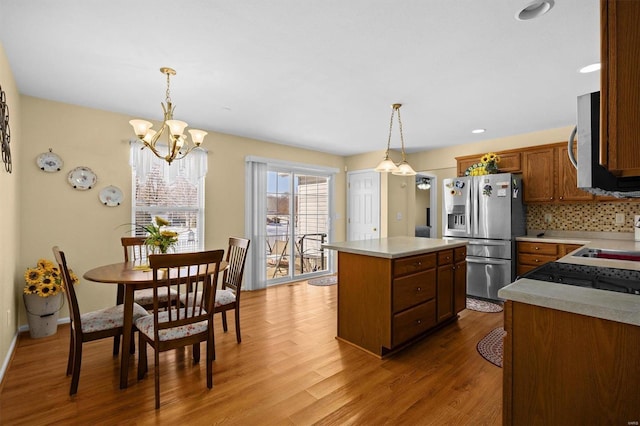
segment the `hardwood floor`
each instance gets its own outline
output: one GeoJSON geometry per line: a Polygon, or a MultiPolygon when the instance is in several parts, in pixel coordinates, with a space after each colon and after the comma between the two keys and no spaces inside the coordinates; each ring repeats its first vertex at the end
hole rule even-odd
{"type": "Polygon", "coordinates": [[[476,351],[476,343],[490,331],[503,323],[502,313],[485,313],[463,310],[458,321],[397,354],[381,360],[336,339],[336,286],[312,286],[302,282],[243,294],[241,315],[242,343],[237,345],[232,320],[227,333],[223,333],[220,318],[216,316],[216,355],[213,390],[206,389],[205,362],[193,365],[190,348],[161,354],[161,409],[154,410],[153,358],[150,354],[149,375],[142,381],[136,381],[137,356],[131,358],[129,388],[119,390],[119,358],[112,356],[112,339],[85,344],[78,394],[69,398],[70,378],[65,376],[69,334],[68,325],[60,326],[55,336],[34,340],[24,333],[19,338],[15,355],[5,375],[0,392],[0,424],[23,425],[58,424],[153,424],[172,423],[250,425],[362,424],[441,425],[500,425],[502,413],[502,370],[482,358],[476,351]]]}

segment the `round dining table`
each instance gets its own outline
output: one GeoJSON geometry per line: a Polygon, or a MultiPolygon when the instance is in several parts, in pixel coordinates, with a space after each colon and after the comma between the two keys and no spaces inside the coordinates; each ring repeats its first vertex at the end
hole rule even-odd
{"type": "MultiPolygon", "coordinates": [[[[117,300],[117,304],[124,303],[123,314],[123,329],[120,370],[120,389],[128,388],[128,371],[131,345],[132,321],[133,314],[134,292],[140,289],[149,288],[153,286],[153,271],[138,262],[121,262],[92,268],[83,275],[84,279],[99,283],[119,285],[117,300]]],[[[223,260],[220,265],[220,273],[229,265],[223,260]]]]}

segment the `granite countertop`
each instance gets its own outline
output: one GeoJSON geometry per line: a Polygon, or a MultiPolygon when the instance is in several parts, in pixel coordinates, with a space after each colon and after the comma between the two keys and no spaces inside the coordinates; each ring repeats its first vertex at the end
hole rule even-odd
{"type": "Polygon", "coordinates": [[[387,238],[331,243],[324,244],[322,248],[331,249],[344,252],[391,259],[427,253],[441,250],[449,248],[461,247],[467,245],[466,241],[429,238],[409,237],[392,237],[387,238]]]}
{"type": "MultiPolygon", "coordinates": [[[[609,291],[565,285],[529,279],[518,279],[513,283],[499,290],[498,296],[504,299],[610,320],[640,326],[640,296],[609,291]]],[[[517,241],[549,242],[575,244],[580,244],[584,247],[603,249],[633,251],[640,251],[640,242],[635,241],[628,236],[622,235],[618,238],[600,238],[596,235],[570,237],[559,235],[546,235],[541,238],[534,236],[517,237],[517,241]]],[[[624,269],[640,270],[640,262],[572,256],[572,252],[557,261],[560,262],[624,269]]]]}

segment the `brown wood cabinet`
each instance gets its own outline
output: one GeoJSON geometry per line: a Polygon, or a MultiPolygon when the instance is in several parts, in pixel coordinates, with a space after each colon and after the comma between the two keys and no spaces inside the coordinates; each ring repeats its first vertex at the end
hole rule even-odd
{"type": "MultiPolygon", "coordinates": [[[[556,143],[530,147],[499,154],[502,158],[506,158],[506,163],[512,166],[504,169],[505,159],[500,162],[500,172],[522,173],[523,179],[523,199],[525,203],[542,203],[608,201],[631,201],[638,202],[638,199],[622,199],[605,196],[596,196],[577,188],[577,178],[576,171],[568,157],[568,149],[566,141],[556,143]]],[[[458,175],[462,176],[468,165],[478,162],[481,154],[456,158],[458,167],[458,175]]]]}
{"type": "Polygon", "coordinates": [[[466,247],[458,247],[423,254],[392,259],[338,251],[338,338],[355,345],[375,355],[380,357],[405,346],[440,326],[456,320],[456,314],[466,306],[466,268],[464,276],[455,274],[454,266],[460,266],[466,256],[466,247]]]}
{"type": "Polygon", "coordinates": [[[540,148],[529,150],[523,152],[523,200],[525,203],[534,202],[550,202],[555,200],[555,187],[556,151],[554,146],[544,146],[540,148]]]}
{"type": "Polygon", "coordinates": [[[437,293],[437,321],[440,322],[450,318],[453,314],[454,280],[453,257],[453,250],[446,250],[438,253],[437,293]]]}
{"type": "Polygon", "coordinates": [[[454,311],[457,315],[461,311],[466,308],[466,296],[467,292],[466,281],[467,274],[466,263],[466,255],[467,251],[465,247],[454,248],[454,311]]]}
{"type": "Polygon", "coordinates": [[[595,199],[594,195],[578,188],[577,185],[577,172],[570,160],[568,154],[568,145],[563,145],[556,148],[557,152],[557,169],[558,171],[556,189],[556,193],[558,201],[591,201],[595,199]]]}
{"type": "Polygon", "coordinates": [[[640,121],[638,117],[640,106],[640,1],[616,0],[601,0],[601,162],[611,171],[619,175],[640,176],[640,156],[638,152],[640,129],[640,121]]]}
{"type": "Polygon", "coordinates": [[[543,242],[529,242],[519,241],[517,244],[517,275],[521,275],[546,263],[554,261],[583,246],[576,244],[553,243],[543,242]]]}
{"type": "MultiPolygon", "coordinates": [[[[512,150],[508,151],[495,152],[500,156],[500,162],[498,165],[500,173],[520,173],[522,169],[521,164],[521,152],[518,150],[512,150]]],[[[474,164],[479,163],[483,154],[477,154],[461,157],[456,157],[457,163],[457,172],[459,177],[464,176],[466,170],[474,164]]]]}
{"type": "Polygon", "coordinates": [[[637,352],[640,345],[640,327],[632,325],[507,300],[505,304],[505,331],[503,369],[503,425],[539,424],[544,425],[593,425],[636,424],[640,419],[638,385],[640,378],[640,363],[637,359],[637,352]]]}

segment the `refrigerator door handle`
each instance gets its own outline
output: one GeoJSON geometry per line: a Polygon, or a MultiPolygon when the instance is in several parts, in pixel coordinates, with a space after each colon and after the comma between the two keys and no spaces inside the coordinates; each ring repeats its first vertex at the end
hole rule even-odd
{"type": "Polygon", "coordinates": [[[471,258],[467,257],[466,260],[467,263],[486,264],[490,264],[501,265],[510,264],[511,260],[494,259],[484,258],[479,259],[475,258],[471,258]]]}
{"type": "Polygon", "coordinates": [[[470,245],[475,245],[494,246],[504,246],[506,245],[504,241],[495,242],[487,241],[468,241],[467,243],[470,245]]]}
{"type": "Polygon", "coordinates": [[[473,209],[473,205],[472,198],[474,191],[473,178],[470,178],[467,183],[468,187],[467,189],[466,206],[467,218],[466,223],[466,233],[468,236],[472,236],[476,225],[473,222],[475,218],[475,213],[473,209]]]}

